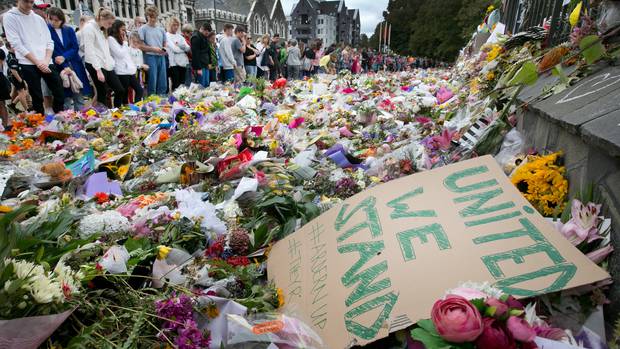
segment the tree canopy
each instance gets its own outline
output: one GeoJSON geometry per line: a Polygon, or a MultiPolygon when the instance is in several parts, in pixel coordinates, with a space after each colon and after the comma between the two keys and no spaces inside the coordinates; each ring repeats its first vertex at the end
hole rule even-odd
{"type": "MultiPolygon", "coordinates": [[[[391,49],[399,53],[448,60],[452,60],[458,55],[459,51],[468,41],[476,27],[483,19],[488,6],[497,1],[491,0],[389,0],[387,11],[384,12],[384,20],[391,24],[391,30],[390,45],[391,49]]],[[[370,47],[378,47],[379,41],[379,23],[373,35],[369,40],[370,47]]]]}

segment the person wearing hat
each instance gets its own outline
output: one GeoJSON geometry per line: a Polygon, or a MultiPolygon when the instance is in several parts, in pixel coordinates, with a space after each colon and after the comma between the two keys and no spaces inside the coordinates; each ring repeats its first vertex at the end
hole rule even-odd
{"type": "Polygon", "coordinates": [[[33,12],[33,7],[36,2],[38,7],[47,6],[40,0],[18,0],[17,6],[8,11],[3,18],[5,31],[8,41],[14,49],[20,66],[22,75],[28,86],[32,101],[34,110],[39,113],[44,113],[43,102],[43,95],[41,85],[41,79],[43,79],[53,94],[53,112],[63,111],[64,94],[60,76],[52,61],[54,45],[47,25],[42,17],[33,12]]]}

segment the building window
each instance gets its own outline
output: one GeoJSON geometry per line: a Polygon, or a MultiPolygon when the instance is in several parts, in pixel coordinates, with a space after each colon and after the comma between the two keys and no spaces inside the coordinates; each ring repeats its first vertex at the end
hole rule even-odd
{"type": "Polygon", "coordinates": [[[264,15],[262,21],[263,21],[262,30],[262,34],[269,34],[269,25],[266,17],[264,15]]]}
{"type": "Polygon", "coordinates": [[[309,17],[307,14],[302,14],[301,17],[301,23],[302,25],[306,25],[310,24],[309,17]]]}
{"type": "Polygon", "coordinates": [[[320,35],[322,34],[322,29],[320,28],[317,29],[317,34],[320,35]]]}

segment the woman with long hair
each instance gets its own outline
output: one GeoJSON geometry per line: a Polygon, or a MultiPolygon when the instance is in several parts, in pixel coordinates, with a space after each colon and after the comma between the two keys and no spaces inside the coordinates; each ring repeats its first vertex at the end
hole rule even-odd
{"type": "Polygon", "coordinates": [[[107,92],[108,88],[112,89],[118,102],[116,103],[119,107],[122,96],[126,93],[124,88],[114,71],[115,62],[110,53],[108,37],[108,32],[115,20],[114,14],[108,8],[100,8],[94,20],[85,25],[83,31],[82,35],[85,47],[85,58],[86,68],[92,78],[97,94],[97,102],[111,108],[111,106],[107,98],[107,92]]]}
{"type": "Polygon", "coordinates": [[[185,82],[187,68],[189,64],[189,59],[187,54],[190,50],[190,47],[187,43],[183,35],[179,32],[180,24],[179,18],[171,17],[168,22],[166,37],[166,48],[168,53],[169,63],[169,69],[171,81],[171,93],[182,84],[185,82]]]}
{"type": "Polygon", "coordinates": [[[54,49],[52,57],[55,65],[62,76],[71,71],[73,71],[83,86],[79,89],[65,88],[65,95],[64,108],[79,111],[84,105],[83,95],[92,96],[92,89],[90,85],[82,59],[79,54],[79,44],[76,33],[72,27],[66,25],[66,18],[64,13],[60,8],[52,7],[48,10],[49,29],[54,44],[54,49]]]}
{"type": "Polygon", "coordinates": [[[134,101],[138,101],[142,99],[143,95],[143,89],[136,76],[137,66],[132,58],[128,41],[126,26],[124,22],[120,20],[116,20],[110,28],[108,40],[111,55],[115,62],[114,71],[123,87],[125,88],[124,93],[116,98],[114,104],[117,107],[128,103],[128,88],[131,87],[135,94],[134,101]]]}

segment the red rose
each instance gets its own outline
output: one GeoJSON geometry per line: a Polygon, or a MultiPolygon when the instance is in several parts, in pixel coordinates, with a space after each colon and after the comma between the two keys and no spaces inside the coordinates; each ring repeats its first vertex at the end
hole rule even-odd
{"type": "Polygon", "coordinates": [[[484,318],[483,321],[484,328],[482,334],[477,339],[475,343],[477,348],[492,349],[516,349],[516,344],[510,334],[501,324],[501,323],[492,318],[484,318]]]}
{"type": "Polygon", "coordinates": [[[440,336],[449,342],[460,343],[473,341],[482,333],[483,327],[481,315],[475,306],[463,297],[449,294],[445,300],[438,300],[434,305],[432,309],[431,318],[440,336]]]}

